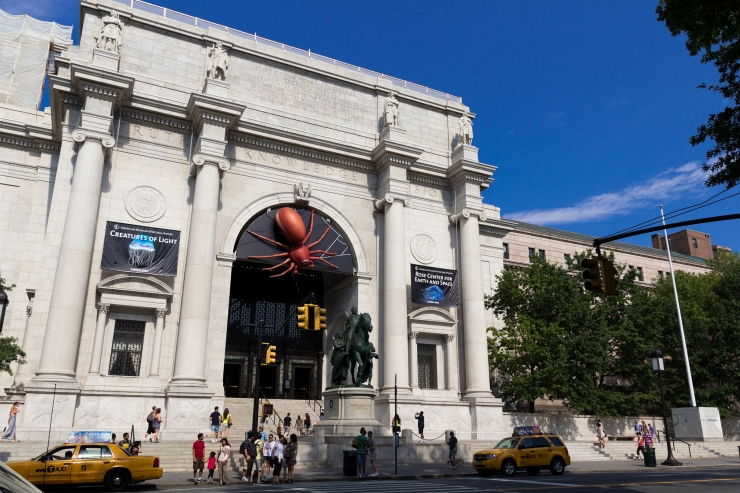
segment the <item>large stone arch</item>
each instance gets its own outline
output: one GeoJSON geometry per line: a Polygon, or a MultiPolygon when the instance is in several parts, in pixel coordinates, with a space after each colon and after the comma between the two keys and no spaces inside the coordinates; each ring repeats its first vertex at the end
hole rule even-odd
{"type": "MultiPolygon", "coordinates": [[[[293,193],[273,193],[261,197],[246,206],[233,220],[224,238],[220,251],[221,255],[229,256],[234,254],[240,235],[249,220],[266,209],[281,204],[295,204],[295,197],[293,193]]],[[[332,222],[341,230],[349,244],[355,259],[358,273],[368,273],[368,265],[366,253],[359,236],[350,222],[340,211],[324,200],[312,197],[309,202],[308,207],[316,210],[331,218],[332,222]]]]}

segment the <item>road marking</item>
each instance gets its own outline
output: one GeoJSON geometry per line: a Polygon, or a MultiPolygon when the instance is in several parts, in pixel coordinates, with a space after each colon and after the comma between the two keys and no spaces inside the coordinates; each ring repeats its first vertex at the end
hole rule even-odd
{"type": "Polygon", "coordinates": [[[507,482],[511,482],[529,484],[545,485],[552,486],[573,487],[580,486],[576,484],[563,483],[559,482],[540,481],[534,480],[512,479],[506,478],[471,478],[474,479],[481,479],[489,481],[507,482]]]}

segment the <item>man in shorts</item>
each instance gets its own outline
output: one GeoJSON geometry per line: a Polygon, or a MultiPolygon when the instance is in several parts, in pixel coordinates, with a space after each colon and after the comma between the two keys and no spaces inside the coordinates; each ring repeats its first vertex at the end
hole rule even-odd
{"type": "Polygon", "coordinates": [[[260,466],[255,467],[257,455],[257,451],[255,443],[255,434],[251,430],[248,434],[247,439],[241,444],[240,448],[243,459],[243,472],[242,481],[252,482],[253,478],[253,468],[257,469],[260,466]]]}
{"type": "Polygon", "coordinates": [[[205,453],[204,433],[199,433],[197,436],[197,440],[193,442],[192,446],[193,466],[194,485],[199,485],[202,480],[202,476],[204,467],[205,453]]]}
{"type": "Polygon", "coordinates": [[[218,441],[221,422],[221,415],[219,411],[219,406],[215,406],[214,411],[210,414],[211,426],[211,442],[215,443],[218,441]]]}

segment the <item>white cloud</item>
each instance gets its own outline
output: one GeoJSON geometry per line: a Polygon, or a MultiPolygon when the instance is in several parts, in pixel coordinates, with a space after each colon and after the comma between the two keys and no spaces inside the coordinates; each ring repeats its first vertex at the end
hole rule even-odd
{"type": "Polygon", "coordinates": [[[541,225],[549,225],[603,220],[616,215],[624,215],[641,208],[674,198],[678,195],[687,191],[701,189],[707,177],[699,162],[690,162],[678,167],[670,169],[643,183],[633,185],[620,190],[590,197],[576,204],[565,207],[550,209],[538,209],[505,214],[505,218],[541,225]]]}

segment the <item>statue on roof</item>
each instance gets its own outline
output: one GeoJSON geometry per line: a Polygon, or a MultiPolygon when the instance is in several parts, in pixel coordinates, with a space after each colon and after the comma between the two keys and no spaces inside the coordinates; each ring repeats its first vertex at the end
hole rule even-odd
{"type": "Polygon", "coordinates": [[[103,23],[98,33],[95,37],[96,41],[96,47],[99,49],[115,53],[120,53],[120,48],[122,44],[122,38],[123,22],[121,21],[117,12],[111,11],[110,15],[107,15],[102,18],[103,23]]]}
{"type": "Polygon", "coordinates": [[[396,93],[390,92],[386,98],[385,102],[384,123],[384,127],[393,126],[399,126],[399,104],[395,94],[396,93]]]}
{"type": "Polygon", "coordinates": [[[229,65],[229,58],[225,49],[221,43],[218,42],[208,50],[208,62],[207,77],[210,79],[225,81],[226,77],[226,73],[229,65]]]}
{"type": "Polygon", "coordinates": [[[466,145],[472,145],[473,131],[472,122],[467,113],[464,113],[461,117],[459,121],[460,143],[466,145]]]}

